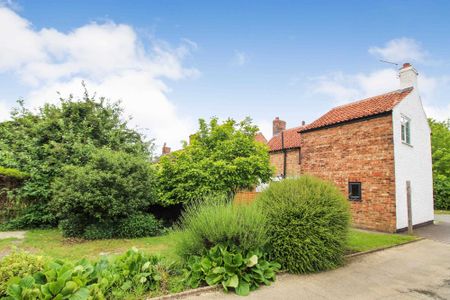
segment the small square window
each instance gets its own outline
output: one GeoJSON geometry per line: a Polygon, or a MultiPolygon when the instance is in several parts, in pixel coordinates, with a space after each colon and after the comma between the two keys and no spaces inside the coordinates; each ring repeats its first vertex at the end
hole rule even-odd
{"type": "Polygon", "coordinates": [[[411,144],[411,139],[410,134],[411,136],[410,129],[410,119],[404,116],[402,116],[401,119],[401,138],[402,142],[409,144],[411,144]]]}
{"type": "Polygon", "coordinates": [[[362,199],[361,194],[362,196],[361,186],[361,182],[349,182],[348,191],[350,201],[351,200],[360,200],[362,199]]]}

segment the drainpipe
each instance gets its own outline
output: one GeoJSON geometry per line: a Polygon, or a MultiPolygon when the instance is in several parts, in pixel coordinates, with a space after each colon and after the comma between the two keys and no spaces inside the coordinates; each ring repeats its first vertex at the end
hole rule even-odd
{"type": "Polygon", "coordinates": [[[281,134],[281,139],[283,155],[283,178],[286,178],[287,158],[287,154],[286,150],[284,146],[284,131],[282,131],[281,134]]]}

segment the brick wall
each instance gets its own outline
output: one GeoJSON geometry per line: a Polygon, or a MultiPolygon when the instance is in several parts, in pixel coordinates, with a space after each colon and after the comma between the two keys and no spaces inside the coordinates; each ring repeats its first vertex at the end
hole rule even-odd
{"type": "Polygon", "coordinates": [[[351,201],[352,219],[354,226],[373,230],[393,232],[396,230],[395,184],[394,169],[394,155],[392,125],[392,116],[388,115],[358,122],[302,133],[302,172],[317,176],[335,183],[347,197],[349,181],[357,181],[362,183],[362,201],[351,201]]]}
{"type": "MultiPolygon", "coordinates": [[[[293,149],[289,149],[285,151],[287,151],[286,160],[286,176],[289,177],[300,176],[299,152],[298,148],[293,149]]],[[[283,173],[283,164],[284,158],[283,160],[284,155],[282,151],[276,151],[270,153],[270,161],[271,165],[275,167],[276,170],[275,175],[279,175],[283,173]]]]}
{"type": "Polygon", "coordinates": [[[237,192],[234,198],[234,203],[249,203],[253,202],[256,197],[258,193],[254,191],[239,191],[241,192],[237,192]]]}

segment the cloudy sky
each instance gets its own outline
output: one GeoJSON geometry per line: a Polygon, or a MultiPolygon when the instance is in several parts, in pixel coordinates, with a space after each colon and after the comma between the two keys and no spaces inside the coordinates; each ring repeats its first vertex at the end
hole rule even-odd
{"type": "Polygon", "coordinates": [[[8,119],[9,111],[17,99],[23,98],[29,107],[38,107],[45,102],[57,102],[60,95],[81,95],[84,80],[90,92],[115,100],[121,100],[127,115],[133,116],[132,125],[137,126],[159,145],[166,142],[175,148],[195,130],[198,118],[231,117],[239,119],[250,115],[267,137],[271,137],[271,120],[277,116],[286,120],[289,126],[297,126],[303,120],[311,122],[333,106],[398,88],[397,66],[378,61],[385,60],[396,63],[411,62],[419,72],[419,87],[427,114],[438,119],[450,118],[450,2],[446,1],[255,1],[129,1],[0,1],[0,120],[8,119]]]}

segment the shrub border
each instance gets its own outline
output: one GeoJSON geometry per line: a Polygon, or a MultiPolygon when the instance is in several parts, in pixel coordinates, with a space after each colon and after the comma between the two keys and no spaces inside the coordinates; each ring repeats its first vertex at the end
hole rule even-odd
{"type": "MultiPolygon", "coordinates": [[[[188,296],[197,295],[210,292],[217,291],[221,290],[221,285],[217,285],[211,286],[202,287],[194,289],[190,289],[182,292],[155,297],[145,298],[148,300],[162,300],[177,299],[181,299],[188,296]]],[[[383,251],[389,249],[398,247],[413,243],[424,240],[426,239],[422,237],[417,237],[416,239],[399,244],[370,250],[346,255],[344,257],[346,260],[350,260],[356,257],[383,251]]],[[[277,274],[277,277],[287,274],[288,273],[284,271],[282,271],[277,274]]]]}

